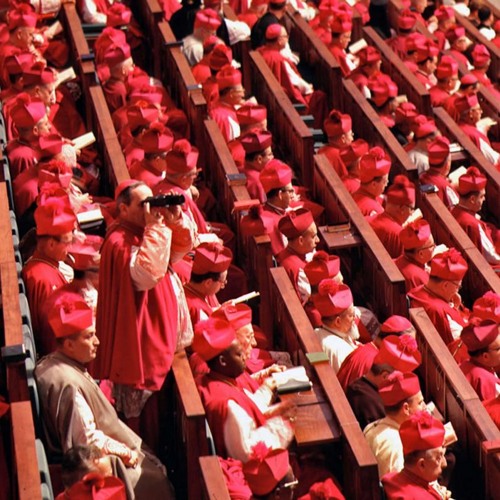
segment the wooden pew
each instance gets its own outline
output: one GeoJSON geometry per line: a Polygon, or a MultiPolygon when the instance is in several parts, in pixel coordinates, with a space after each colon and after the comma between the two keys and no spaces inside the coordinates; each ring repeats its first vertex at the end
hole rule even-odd
{"type": "Polygon", "coordinates": [[[407,316],[406,292],[404,278],[375,233],[360,211],[352,197],[345,187],[337,174],[323,155],[316,155],[314,173],[314,194],[317,200],[326,208],[328,221],[332,224],[350,221],[351,226],[363,241],[359,258],[360,262],[356,263],[355,267],[360,273],[352,269],[353,277],[347,280],[356,292],[360,293],[370,303],[370,307],[380,319],[395,314],[407,316]]]}
{"type": "Polygon", "coordinates": [[[439,243],[443,243],[450,247],[454,247],[461,252],[468,264],[469,268],[464,279],[464,287],[468,295],[471,302],[475,300],[489,290],[500,293],[500,278],[493,270],[444,204],[435,193],[430,193],[422,196],[419,206],[423,213],[424,218],[430,223],[433,235],[439,243]]]}
{"type": "Polygon", "coordinates": [[[230,496],[227,488],[222,470],[217,456],[201,456],[199,459],[200,466],[203,482],[203,487],[202,496],[203,500],[230,500],[230,496]]]}
{"type": "Polygon", "coordinates": [[[500,442],[496,441],[485,441],[481,444],[486,455],[486,464],[485,462],[486,471],[487,485],[486,498],[489,500],[494,500],[498,494],[498,486],[500,479],[500,442]]]}
{"type": "Polygon", "coordinates": [[[192,372],[185,351],[175,353],[172,367],[175,383],[174,391],[175,395],[173,407],[175,431],[171,429],[175,447],[169,451],[175,454],[175,464],[177,483],[177,487],[185,494],[185,498],[194,499],[201,499],[201,479],[199,457],[209,454],[205,423],[205,411],[195,384],[192,372]]]}
{"type": "MultiPolygon", "coordinates": [[[[389,18],[389,23],[394,30],[397,30],[397,22],[400,12],[406,9],[403,4],[403,0],[389,0],[387,11],[389,18]]],[[[429,32],[426,26],[420,22],[417,22],[417,31],[423,34],[430,39],[434,39],[433,35],[429,32]]]]}
{"type": "Polygon", "coordinates": [[[41,482],[36,459],[35,438],[33,418],[27,383],[27,379],[24,361],[26,354],[22,330],[21,311],[19,301],[18,276],[15,261],[6,185],[2,182],[0,186],[0,280],[2,321],[0,338],[3,338],[2,351],[2,362],[5,372],[5,384],[8,394],[8,399],[11,405],[11,459],[13,477],[11,483],[12,492],[21,500],[41,499],[41,482]]]}
{"type": "Polygon", "coordinates": [[[500,198],[500,172],[494,166],[489,163],[481,152],[443,108],[434,108],[434,114],[437,126],[452,142],[458,142],[468,154],[471,160],[471,164],[477,166],[488,179],[486,191],[486,203],[488,210],[495,219],[497,224],[500,223],[500,204],[498,201],[500,198]]]}
{"type": "Polygon", "coordinates": [[[313,135],[294,108],[290,100],[259,53],[251,50],[250,54],[252,82],[252,91],[259,102],[267,107],[268,119],[268,127],[273,135],[273,140],[280,150],[280,155],[300,176],[305,187],[311,187],[313,160],[313,135]]]}
{"type": "MultiPolygon", "coordinates": [[[[451,421],[458,437],[460,446],[465,450],[467,457],[475,469],[474,476],[479,475],[478,487],[485,491],[493,491],[493,485],[488,483],[493,475],[486,476],[484,466],[486,458],[486,453],[481,447],[481,443],[485,441],[495,441],[500,439],[500,432],[489,416],[447,348],[423,308],[410,309],[410,318],[417,330],[417,341],[422,357],[422,363],[419,368],[420,375],[424,382],[426,399],[432,399],[444,417],[446,421],[451,421]]],[[[484,498],[483,491],[476,491],[478,498],[484,498]]]]}
{"type": "Polygon", "coordinates": [[[317,87],[322,90],[327,94],[328,98],[329,107],[338,109],[341,108],[341,84],[342,76],[339,64],[328,48],[316,35],[310,26],[301,16],[299,12],[294,11],[289,5],[286,14],[292,26],[289,36],[292,49],[300,54],[301,61],[306,63],[315,73],[317,87]]]}
{"type": "MultiPolygon", "coordinates": [[[[341,432],[343,476],[343,485],[345,497],[360,500],[376,499],[380,498],[380,493],[376,461],[364,437],[337,378],[328,362],[320,362],[311,366],[327,401],[334,415],[341,432]]],[[[288,276],[283,268],[276,268],[271,270],[273,282],[272,293],[272,300],[276,330],[280,331],[283,338],[287,339],[286,344],[296,351],[290,353],[298,360],[302,359],[307,363],[303,355],[322,351],[321,344],[311,325],[307,316],[291,284],[288,276]]]]}
{"type": "Polygon", "coordinates": [[[466,18],[458,14],[456,14],[457,23],[465,28],[467,37],[477,44],[482,44],[486,46],[491,56],[491,63],[488,69],[488,75],[493,82],[497,82],[500,72],[500,48],[485,38],[471,22],[466,18]]]}
{"type": "Polygon", "coordinates": [[[343,99],[344,107],[343,111],[351,116],[353,124],[353,130],[357,136],[366,140],[372,146],[378,145],[384,148],[391,157],[392,162],[391,175],[402,174],[408,176],[411,181],[415,183],[418,182],[418,171],[416,167],[410,160],[406,152],[359,90],[351,80],[346,79],[342,81],[343,89],[343,99]]]}
{"type": "Polygon", "coordinates": [[[397,85],[399,90],[399,94],[406,94],[410,102],[414,103],[421,114],[432,115],[432,110],[429,92],[421,82],[417,80],[410,70],[399,57],[387,44],[377,32],[371,27],[368,26],[363,28],[363,37],[369,45],[376,47],[381,52],[382,62],[382,71],[390,76],[397,85]]]}
{"type": "MultiPolygon", "coordinates": [[[[119,183],[130,178],[121,146],[118,141],[106,101],[101,86],[94,86],[89,89],[92,111],[92,116],[93,130],[96,136],[98,146],[104,162],[103,185],[112,191],[119,183]]],[[[112,192],[108,193],[113,196],[112,192]]]]}
{"type": "MultiPolygon", "coordinates": [[[[203,144],[204,137],[203,122],[207,115],[207,104],[202,92],[201,87],[194,78],[190,67],[186,59],[167,22],[162,22],[157,25],[160,33],[160,44],[162,48],[160,56],[161,66],[161,80],[168,89],[172,98],[187,115],[191,128],[192,142],[199,145],[203,144]]],[[[199,160],[203,161],[203,155],[201,155],[199,160]]]]}

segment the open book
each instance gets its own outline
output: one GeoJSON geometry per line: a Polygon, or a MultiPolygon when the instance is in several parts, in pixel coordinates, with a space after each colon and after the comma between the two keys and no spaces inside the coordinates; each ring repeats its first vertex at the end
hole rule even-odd
{"type": "Polygon", "coordinates": [[[277,384],[277,390],[278,394],[285,394],[294,392],[307,391],[312,388],[312,383],[309,379],[303,365],[298,367],[295,367],[282,372],[273,373],[272,376],[277,384]]]}

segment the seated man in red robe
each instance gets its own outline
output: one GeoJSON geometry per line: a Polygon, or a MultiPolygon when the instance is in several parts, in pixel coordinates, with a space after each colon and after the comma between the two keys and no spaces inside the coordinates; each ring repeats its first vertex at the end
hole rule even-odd
{"type": "Polygon", "coordinates": [[[429,39],[428,39],[422,44],[417,46],[416,63],[417,61],[417,70],[415,73],[416,79],[421,82],[424,87],[428,90],[436,84],[437,80],[434,73],[436,69],[438,60],[439,50],[435,42],[429,39]]]}
{"type": "Polygon", "coordinates": [[[171,271],[170,265],[183,257],[193,247],[194,235],[193,226],[178,206],[151,209],[146,200],[152,196],[152,190],[140,181],[126,180],[117,187],[115,194],[116,203],[119,213],[116,223],[110,227],[101,251],[101,257],[97,312],[97,329],[102,348],[93,365],[93,373],[96,378],[111,380],[114,384],[113,389],[117,410],[123,413],[128,423],[141,430],[150,447],[157,447],[159,442],[157,405],[161,389],[171,366],[175,351],[188,345],[192,337],[192,330],[182,287],[177,276],[171,271]]]}
{"type": "Polygon", "coordinates": [[[386,199],[385,210],[370,220],[370,224],[392,258],[396,258],[400,256],[403,250],[403,246],[399,236],[401,230],[415,210],[415,185],[405,176],[399,175],[394,178],[394,182],[386,191],[386,199]]]}
{"type": "Polygon", "coordinates": [[[446,31],[450,28],[456,23],[455,12],[452,6],[442,5],[434,11],[434,16],[436,17],[438,25],[436,29],[433,34],[437,40],[439,51],[449,50],[450,46],[446,38],[446,31]]]}
{"type": "Polygon", "coordinates": [[[50,352],[51,339],[45,339],[39,335],[42,333],[42,317],[44,313],[45,303],[53,291],[70,282],[73,277],[73,270],[64,262],[68,253],[68,248],[73,240],[73,231],[75,227],[76,217],[67,196],[49,198],[37,208],[34,215],[36,224],[37,243],[35,252],[23,267],[22,276],[26,287],[33,328],[38,350],[42,355],[50,352]]]}
{"type": "Polygon", "coordinates": [[[412,307],[423,307],[445,343],[452,353],[456,354],[457,348],[460,343],[460,335],[469,318],[469,312],[463,305],[459,292],[463,278],[468,268],[467,263],[456,249],[452,248],[445,252],[436,255],[431,259],[429,280],[426,285],[422,285],[412,290],[408,295],[412,307]]]}
{"type": "Polygon", "coordinates": [[[213,312],[222,306],[216,296],[219,291],[224,288],[227,281],[228,270],[232,261],[232,252],[227,248],[217,243],[202,243],[196,248],[193,260],[190,281],[184,285],[184,289],[188,306],[190,316],[193,327],[200,321],[208,320],[213,312]]]}
{"type": "Polygon", "coordinates": [[[282,403],[275,408],[267,410],[265,415],[238,384],[236,379],[245,371],[245,364],[243,350],[236,338],[234,328],[224,320],[213,319],[198,323],[192,345],[193,350],[208,364],[210,372],[202,377],[198,386],[207,415],[208,422],[214,438],[217,454],[223,457],[230,457],[248,463],[253,446],[261,440],[272,449],[286,449],[293,438],[293,431],[286,416],[291,407],[282,403]]]}
{"type": "Polygon", "coordinates": [[[317,153],[325,155],[338,175],[342,178],[347,175],[347,170],[340,156],[340,151],[348,146],[352,143],[354,136],[352,129],[352,121],[351,117],[336,110],[332,110],[324,121],[323,125],[323,129],[327,137],[328,143],[319,149],[317,153]]]}
{"type": "Polygon", "coordinates": [[[477,77],[472,74],[473,73],[468,73],[461,77],[459,86],[458,90],[450,95],[443,103],[443,107],[454,120],[458,122],[460,118],[460,112],[458,112],[455,106],[456,100],[464,96],[468,96],[477,95],[479,88],[479,83],[477,77]]]}
{"type": "Polygon", "coordinates": [[[445,35],[450,45],[449,55],[455,59],[458,63],[462,65],[468,70],[472,69],[472,66],[466,56],[465,53],[471,44],[471,40],[467,38],[465,28],[455,24],[446,31],[445,35]]]}
{"type": "Polygon", "coordinates": [[[431,260],[433,252],[436,246],[428,222],[423,219],[418,220],[410,223],[400,230],[399,237],[403,247],[403,252],[394,262],[405,278],[406,291],[408,292],[419,286],[427,284],[429,279],[429,267],[428,265],[431,260]]]}
{"type": "Polygon", "coordinates": [[[443,424],[424,410],[416,413],[400,426],[399,433],[402,443],[404,458],[404,467],[402,471],[389,473],[382,478],[382,482],[387,500],[394,500],[402,498],[417,498],[421,500],[437,500],[451,497],[450,493],[435,483],[447,464],[445,456],[444,440],[445,432],[443,424]]]}
{"type": "Polygon", "coordinates": [[[490,79],[487,74],[489,68],[491,64],[491,55],[487,48],[482,44],[476,44],[471,54],[473,61],[474,68],[471,72],[478,80],[478,82],[492,92],[495,97],[500,98],[500,90],[498,90],[490,79]]]}
{"type": "Polygon", "coordinates": [[[279,264],[284,267],[302,303],[306,302],[311,294],[311,289],[304,272],[304,267],[308,258],[308,254],[314,251],[319,241],[317,234],[317,227],[315,223],[311,211],[302,208],[288,213],[279,220],[278,227],[281,232],[288,240],[288,244],[286,248],[276,256],[279,264]]]}
{"type": "Polygon", "coordinates": [[[359,57],[359,66],[351,73],[350,77],[356,86],[365,97],[369,98],[371,94],[367,87],[369,79],[381,74],[380,68],[381,66],[381,56],[379,50],[371,46],[368,46],[358,52],[357,56],[359,57]]]}
{"type": "Polygon", "coordinates": [[[498,228],[481,220],[479,213],[485,200],[487,179],[479,170],[477,167],[469,167],[466,173],[459,178],[459,183],[457,189],[460,197],[459,202],[452,210],[452,214],[488,262],[496,269],[500,269],[500,253],[496,250],[500,250],[500,237],[498,228]]]}
{"type": "Polygon", "coordinates": [[[398,88],[395,82],[388,76],[384,74],[378,74],[368,79],[367,88],[370,95],[368,99],[382,121],[388,128],[392,128],[395,124],[395,110],[397,107],[396,98],[398,94],[398,88]]]}
{"type": "Polygon", "coordinates": [[[353,198],[365,217],[371,217],[384,212],[382,195],[387,185],[391,164],[390,159],[384,150],[377,146],[369,150],[365,155],[361,157],[359,166],[360,170],[360,188],[353,194],[353,198]]]}
{"type": "Polygon", "coordinates": [[[361,157],[368,153],[369,149],[369,145],[364,139],[357,139],[348,146],[340,150],[340,158],[348,173],[342,179],[342,181],[349,193],[354,194],[359,189],[361,184],[360,179],[360,170],[359,166],[361,157]]]}
{"type": "Polygon", "coordinates": [[[407,9],[406,9],[398,13],[397,22],[397,34],[394,36],[386,40],[386,42],[401,59],[404,59],[406,55],[406,45],[407,39],[410,34],[415,32],[417,19],[414,13],[407,9]]]}
{"type": "Polygon", "coordinates": [[[439,134],[435,121],[431,118],[424,115],[418,115],[413,122],[412,129],[414,133],[413,138],[405,148],[412,163],[417,167],[419,176],[429,168],[428,146],[439,134]]]}
{"type": "Polygon", "coordinates": [[[451,165],[450,144],[449,139],[443,136],[439,136],[427,145],[429,169],[420,175],[419,179],[421,184],[433,184],[437,189],[437,195],[449,209],[458,204],[459,198],[458,194],[448,179],[448,175],[450,171],[451,165]]]}
{"type": "Polygon", "coordinates": [[[500,337],[499,324],[491,319],[481,320],[473,318],[468,326],[464,328],[461,338],[467,348],[470,359],[464,361],[460,364],[460,368],[471,385],[477,393],[480,400],[488,400],[496,397],[500,395],[500,380],[495,371],[500,363],[500,337]]]}
{"type": "Polygon", "coordinates": [[[431,101],[431,105],[434,107],[443,106],[445,102],[452,94],[455,90],[459,79],[458,74],[458,64],[455,59],[447,55],[443,55],[438,64],[435,73],[438,82],[432,87],[429,90],[431,101]]]}
{"type": "Polygon", "coordinates": [[[352,30],[352,19],[350,15],[346,13],[337,14],[330,24],[331,34],[331,43],[329,44],[325,42],[333,55],[338,62],[340,66],[343,76],[346,77],[355,69],[355,65],[353,61],[347,54],[346,50],[351,40],[352,30]]]}

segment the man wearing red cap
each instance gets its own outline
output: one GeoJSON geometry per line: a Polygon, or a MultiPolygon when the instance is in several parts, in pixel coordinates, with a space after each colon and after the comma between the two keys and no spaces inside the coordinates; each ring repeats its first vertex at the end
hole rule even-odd
{"type": "Polygon", "coordinates": [[[398,141],[402,146],[406,146],[412,138],[413,134],[412,128],[414,120],[418,115],[415,105],[409,102],[402,102],[396,109],[394,113],[394,118],[395,124],[390,129],[398,141]]]}
{"type": "Polygon", "coordinates": [[[341,368],[337,374],[337,378],[345,391],[350,384],[357,379],[365,375],[370,369],[374,360],[378,353],[384,339],[390,335],[395,336],[399,336],[406,334],[414,336],[415,329],[409,320],[401,316],[393,315],[386,320],[380,327],[380,331],[371,342],[362,345],[349,354],[342,364],[341,368]]]}
{"type": "Polygon", "coordinates": [[[372,217],[383,212],[382,199],[382,194],[387,186],[391,162],[383,149],[379,147],[374,147],[361,157],[359,166],[360,188],[353,194],[353,198],[365,217],[372,217]]]}
{"type": "Polygon", "coordinates": [[[347,13],[338,13],[334,18],[330,24],[331,34],[331,44],[329,44],[329,49],[339,64],[342,71],[343,76],[347,77],[356,67],[351,57],[348,56],[346,50],[351,40],[352,30],[352,16],[347,13]]]}
{"type": "Polygon", "coordinates": [[[69,297],[50,312],[49,323],[56,338],[57,346],[56,351],[43,358],[37,366],[35,372],[43,417],[47,446],[51,453],[63,453],[75,446],[92,444],[111,457],[114,474],[118,475],[125,483],[129,494],[138,498],[174,498],[173,492],[166,476],[153,460],[150,454],[141,449],[142,439],[120,421],[116,412],[87,371],[87,365],[95,359],[99,343],[95,332],[93,311],[82,299],[69,297]]]}
{"type": "Polygon", "coordinates": [[[236,380],[245,370],[244,354],[241,346],[236,339],[234,329],[225,320],[213,319],[198,323],[196,327],[192,347],[209,366],[210,372],[203,376],[198,387],[207,415],[208,422],[214,438],[217,454],[223,457],[231,457],[246,463],[251,457],[253,447],[261,440],[271,449],[286,449],[293,438],[293,432],[287,418],[283,417],[291,408],[282,403],[267,418],[257,406],[238,385],[236,380]]]}
{"type": "Polygon", "coordinates": [[[455,90],[459,79],[458,76],[458,64],[455,59],[447,55],[443,55],[438,64],[435,73],[437,80],[436,84],[432,87],[429,90],[431,101],[431,105],[434,107],[443,106],[445,102],[452,94],[455,90]]]}
{"type": "Polygon", "coordinates": [[[360,188],[360,159],[369,151],[369,145],[364,139],[357,139],[348,146],[340,150],[340,158],[347,171],[347,175],[342,178],[342,181],[349,193],[353,194],[360,188]]]}
{"type": "Polygon", "coordinates": [[[64,263],[68,253],[68,246],[73,242],[73,231],[76,221],[76,217],[70,205],[68,196],[49,198],[37,208],[34,215],[36,224],[37,246],[33,255],[26,263],[22,272],[22,276],[27,289],[27,294],[34,332],[37,339],[38,349],[46,353],[42,348],[45,344],[43,339],[39,337],[41,330],[41,319],[46,301],[53,291],[68,283],[73,277],[72,269],[64,263]]]}
{"type": "Polygon", "coordinates": [[[411,161],[418,169],[419,175],[429,169],[428,144],[434,140],[439,133],[434,120],[423,115],[419,115],[415,119],[412,126],[414,134],[413,139],[405,148],[411,161]]]}
{"type": "Polygon", "coordinates": [[[448,178],[451,166],[450,143],[449,139],[443,136],[438,136],[431,142],[427,144],[428,157],[429,165],[429,169],[421,174],[419,178],[421,184],[431,184],[436,187],[438,196],[449,209],[458,204],[459,200],[458,194],[450,182],[448,178]]]}
{"type": "Polygon", "coordinates": [[[497,228],[482,221],[479,214],[485,199],[487,178],[475,167],[469,167],[466,173],[459,178],[458,191],[460,197],[459,202],[452,210],[452,213],[458,222],[485,258],[492,266],[500,268],[500,256],[496,249],[500,247],[500,239],[499,232],[497,228]]]}
{"type": "Polygon", "coordinates": [[[436,255],[432,259],[430,265],[430,275],[428,283],[412,290],[408,295],[412,307],[423,307],[445,343],[453,352],[462,330],[467,323],[470,312],[463,306],[459,292],[463,278],[468,268],[467,263],[456,249],[452,248],[436,255]]]}
{"type": "Polygon", "coordinates": [[[445,434],[444,424],[425,411],[414,413],[407,421],[402,423],[399,431],[404,457],[404,468],[399,472],[393,472],[386,475],[381,479],[387,499],[392,500],[400,499],[439,500],[445,498],[450,498],[451,494],[436,482],[446,465],[445,450],[443,446],[445,434]]]}
{"type": "Polygon", "coordinates": [[[124,484],[120,479],[111,476],[105,477],[98,473],[90,473],[85,475],[82,479],[56,497],[56,500],[126,500],[127,498],[124,484]]]}
{"type": "MultiPolygon", "coordinates": [[[[179,206],[151,209],[145,200],[153,195],[149,187],[139,181],[129,180],[118,185],[115,195],[119,215],[115,224],[110,227],[102,248],[97,313],[97,330],[102,345],[101,352],[93,366],[93,374],[100,379],[109,379],[114,383],[115,397],[118,409],[123,412],[129,423],[137,425],[139,416],[147,417],[147,411],[142,411],[150,396],[161,389],[172,362],[173,356],[178,347],[189,344],[191,327],[181,285],[176,275],[167,269],[169,264],[183,257],[193,244],[193,233],[179,206]]],[[[158,444],[157,435],[149,437],[153,447],[158,444]]],[[[156,430],[149,426],[148,430],[155,434],[156,430]]],[[[152,412],[156,398],[150,406],[152,412]]]]}
{"type": "Polygon", "coordinates": [[[347,356],[361,345],[357,340],[359,337],[359,332],[355,321],[356,317],[352,294],[348,286],[343,284],[339,284],[330,279],[324,280],[319,284],[318,293],[313,298],[314,305],[321,315],[322,325],[315,330],[322,344],[323,349],[329,357],[330,364],[337,374],[343,362],[347,356]]]}
{"type": "Polygon", "coordinates": [[[463,65],[468,70],[472,69],[472,66],[465,55],[466,50],[468,49],[472,42],[466,35],[465,28],[459,25],[454,25],[448,29],[445,35],[450,44],[450,49],[447,53],[454,58],[458,63],[463,65]]]}
{"type": "Polygon", "coordinates": [[[482,44],[476,44],[471,54],[473,60],[474,68],[471,72],[478,80],[478,82],[492,92],[495,97],[500,97],[500,92],[495,87],[493,83],[488,76],[487,73],[491,63],[491,55],[487,48],[482,44]]]}
{"type": "Polygon", "coordinates": [[[428,90],[438,82],[434,73],[436,69],[438,60],[439,50],[434,41],[427,39],[425,42],[417,47],[416,61],[418,70],[415,73],[416,78],[421,82],[424,87],[428,90]]]}
{"type": "Polygon", "coordinates": [[[383,213],[377,215],[369,221],[371,226],[393,259],[401,255],[403,246],[399,236],[402,229],[406,224],[409,218],[415,210],[415,185],[405,176],[399,175],[394,178],[394,183],[386,190],[386,200],[385,209],[383,213]]]}
{"type": "Polygon", "coordinates": [[[399,233],[399,238],[403,247],[403,252],[394,262],[405,278],[406,289],[408,292],[419,286],[427,284],[429,279],[429,268],[428,264],[432,257],[433,251],[436,246],[428,222],[422,219],[407,224],[399,233]]]}
{"type": "Polygon", "coordinates": [[[370,92],[367,87],[369,79],[376,77],[382,74],[380,70],[381,64],[381,56],[379,50],[371,46],[369,46],[360,50],[357,55],[359,58],[359,66],[351,73],[350,77],[360,91],[366,98],[370,98],[371,96],[370,92]]]}
{"type": "Polygon", "coordinates": [[[464,96],[470,96],[477,95],[479,89],[478,80],[472,73],[468,73],[463,76],[460,80],[460,84],[458,90],[450,95],[444,102],[443,105],[444,108],[453,119],[458,122],[460,118],[460,113],[457,109],[455,105],[456,101],[460,98],[464,96]]]}
{"type": "Polygon", "coordinates": [[[184,285],[185,294],[193,327],[201,320],[207,320],[220,305],[216,295],[220,290],[224,288],[227,281],[228,270],[232,261],[232,254],[231,250],[218,243],[203,243],[196,247],[191,273],[190,281],[184,285]]]}
{"type": "Polygon", "coordinates": [[[328,144],[320,148],[317,153],[325,155],[338,175],[342,178],[347,175],[347,170],[341,158],[341,151],[349,146],[353,141],[354,135],[352,131],[352,120],[349,115],[343,114],[336,110],[332,110],[324,121],[323,128],[328,140],[328,144]]]}
{"type": "Polygon", "coordinates": [[[438,25],[436,29],[433,34],[437,41],[438,47],[440,51],[447,50],[450,48],[449,43],[446,38],[446,31],[456,23],[455,12],[452,6],[442,5],[434,11],[434,16],[436,17],[438,25]]]}
{"type": "Polygon", "coordinates": [[[310,211],[302,208],[295,211],[290,212],[281,218],[278,224],[278,228],[288,241],[287,247],[276,256],[279,264],[284,267],[302,303],[305,303],[311,294],[311,290],[303,269],[307,261],[307,255],[314,251],[319,240],[317,233],[317,228],[310,211]]]}
{"type": "Polygon", "coordinates": [[[395,82],[387,75],[383,74],[379,74],[369,78],[367,84],[367,89],[370,94],[368,99],[382,121],[388,128],[392,128],[395,124],[395,110],[397,106],[395,99],[398,94],[398,88],[395,82]]]}
{"type": "Polygon", "coordinates": [[[252,50],[255,50],[266,43],[266,31],[269,26],[277,23],[285,25],[286,19],[285,15],[286,13],[287,2],[282,0],[269,0],[267,12],[260,18],[252,28],[251,35],[251,46],[252,50]]]}
{"type": "Polygon", "coordinates": [[[489,319],[485,320],[474,319],[462,332],[461,339],[466,346],[470,359],[462,362],[460,368],[478,395],[481,401],[491,399],[497,397],[500,393],[500,381],[495,371],[496,367],[500,364],[500,335],[498,322],[489,319]]]}
{"type": "Polygon", "coordinates": [[[386,416],[369,424],[363,431],[369,445],[377,459],[379,476],[381,479],[387,472],[398,472],[403,469],[404,463],[402,444],[399,438],[399,428],[411,415],[420,410],[426,409],[418,378],[414,373],[403,373],[396,371],[387,377],[388,383],[378,390],[383,402],[386,416]]]}
{"type": "Polygon", "coordinates": [[[189,35],[182,39],[183,45],[182,50],[190,65],[193,66],[203,58],[203,42],[210,36],[215,35],[217,30],[221,24],[221,20],[217,12],[210,8],[206,8],[197,11],[195,16],[194,25],[194,31],[189,35]]]}

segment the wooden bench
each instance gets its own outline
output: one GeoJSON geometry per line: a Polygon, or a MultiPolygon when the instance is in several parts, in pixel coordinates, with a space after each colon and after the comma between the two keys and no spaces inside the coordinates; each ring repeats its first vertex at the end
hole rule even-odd
{"type": "Polygon", "coordinates": [[[353,130],[358,138],[362,138],[368,142],[371,146],[377,145],[383,147],[390,156],[392,162],[391,175],[402,174],[407,176],[414,183],[418,183],[418,169],[410,160],[406,152],[372,107],[353,82],[348,79],[342,81],[343,89],[343,97],[344,107],[343,111],[351,116],[353,124],[353,130]]]}
{"type": "Polygon", "coordinates": [[[182,491],[187,499],[201,499],[202,484],[198,457],[209,454],[205,423],[205,411],[195,384],[193,376],[186,354],[184,351],[175,354],[172,369],[175,382],[173,407],[174,423],[175,429],[169,429],[175,444],[169,453],[175,453],[175,464],[178,494],[182,491]]]}
{"type": "MultiPolygon", "coordinates": [[[[398,20],[400,12],[407,9],[403,4],[402,0],[389,0],[387,11],[389,19],[389,23],[394,30],[397,30],[398,20]]],[[[423,24],[419,21],[417,24],[416,30],[424,35],[429,39],[434,39],[433,35],[430,33],[425,24],[423,24]]]]}
{"type": "Polygon", "coordinates": [[[5,183],[0,183],[0,279],[2,322],[1,328],[3,341],[2,350],[2,362],[5,372],[5,386],[7,390],[11,414],[10,420],[11,426],[12,479],[11,484],[12,492],[21,500],[41,499],[41,483],[36,456],[34,424],[27,383],[27,378],[24,361],[26,354],[23,336],[21,312],[19,299],[18,276],[15,261],[7,191],[5,183]]]}
{"type": "Polygon", "coordinates": [[[290,100],[260,54],[255,51],[250,51],[252,83],[252,91],[259,102],[267,107],[268,127],[273,135],[273,141],[277,146],[280,152],[280,156],[285,161],[300,175],[302,183],[307,187],[311,186],[313,162],[313,135],[293,106],[290,100]]]}
{"type": "Polygon", "coordinates": [[[301,61],[305,63],[314,71],[317,88],[321,89],[327,94],[328,98],[329,107],[338,109],[341,108],[341,86],[342,74],[339,64],[328,48],[318,37],[310,26],[298,12],[294,11],[289,5],[286,14],[292,26],[289,36],[292,49],[300,54],[301,61]]]}
{"type": "Polygon", "coordinates": [[[112,190],[121,182],[130,178],[122,148],[119,142],[114,128],[109,110],[101,86],[93,86],[89,90],[92,113],[92,130],[94,131],[101,156],[104,162],[103,182],[102,186],[105,186],[111,190],[110,195],[113,196],[112,190]]]}
{"type": "MultiPolygon", "coordinates": [[[[172,98],[186,114],[191,128],[192,142],[199,145],[203,144],[204,137],[203,122],[207,115],[207,104],[202,92],[201,87],[196,81],[193,75],[190,67],[183,53],[182,53],[180,44],[176,40],[167,22],[162,22],[157,25],[160,33],[160,45],[162,49],[160,53],[161,69],[161,80],[168,89],[172,98]]],[[[203,162],[203,155],[200,155],[200,161],[203,162]]]]}
{"type": "Polygon", "coordinates": [[[500,203],[497,201],[500,200],[500,172],[490,163],[486,159],[482,153],[443,108],[434,108],[434,114],[437,125],[441,132],[449,138],[451,142],[458,142],[470,158],[470,163],[478,167],[488,179],[486,190],[486,203],[488,210],[495,219],[497,224],[500,223],[500,203]]]}
{"type": "Polygon", "coordinates": [[[410,309],[410,318],[417,331],[417,341],[422,357],[422,363],[419,368],[419,372],[423,380],[427,399],[432,399],[447,421],[451,421],[458,437],[460,446],[464,449],[467,457],[475,468],[474,477],[480,473],[480,480],[478,486],[482,491],[476,491],[478,498],[485,498],[483,491],[494,491],[494,485],[487,484],[492,476],[485,474],[486,453],[481,447],[481,443],[485,441],[495,441],[500,439],[500,432],[487,413],[479,399],[445,345],[423,308],[410,309]]]}
{"type": "Polygon", "coordinates": [[[203,483],[202,499],[206,500],[230,500],[230,496],[226,485],[224,476],[217,456],[200,456],[199,460],[203,483]]]}
{"type": "MultiPolygon", "coordinates": [[[[361,500],[376,499],[380,498],[380,492],[376,460],[364,437],[337,378],[328,362],[314,363],[310,368],[313,372],[323,392],[326,400],[333,413],[341,433],[342,453],[343,486],[346,497],[361,500]]],[[[291,353],[295,360],[308,363],[304,357],[306,353],[322,352],[322,346],[308,319],[292,286],[286,271],[282,268],[274,268],[271,272],[273,282],[272,291],[272,298],[275,326],[285,340],[288,347],[294,349],[291,353]]]]}
{"type": "Polygon", "coordinates": [[[446,244],[449,247],[454,247],[461,252],[468,264],[469,268],[464,279],[464,288],[471,303],[487,291],[492,290],[497,293],[500,293],[500,279],[473,243],[441,200],[435,193],[430,193],[422,196],[419,206],[423,213],[424,217],[430,224],[434,238],[440,243],[446,244]]]}
{"type": "Polygon", "coordinates": [[[366,299],[377,316],[381,318],[395,314],[407,316],[406,292],[404,278],[385,248],[361,212],[350,194],[345,187],[337,174],[323,155],[316,155],[314,171],[314,194],[316,198],[326,208],[328,221],[332,224],[350,221],[351,227],[363,242],[359,256],[355,256],[356,262],[352,264],[351,269],[352,276],[346,280],[354,290],[366,299]]]}
{"type": "Polygon", "coordinates": [[[372,27],[363,27],[363,37],[369,45],[373,46],[380,51],[382,59],[382,71],[390,76],[397,85],[399,90],[399,94],[403,94],[407,95],[409,101],[415,105],[421,114],[432,115],[432,110],[429,92],[421,82],[415,78],[414,74],[410,70],[398,56],[372,27]]]}

